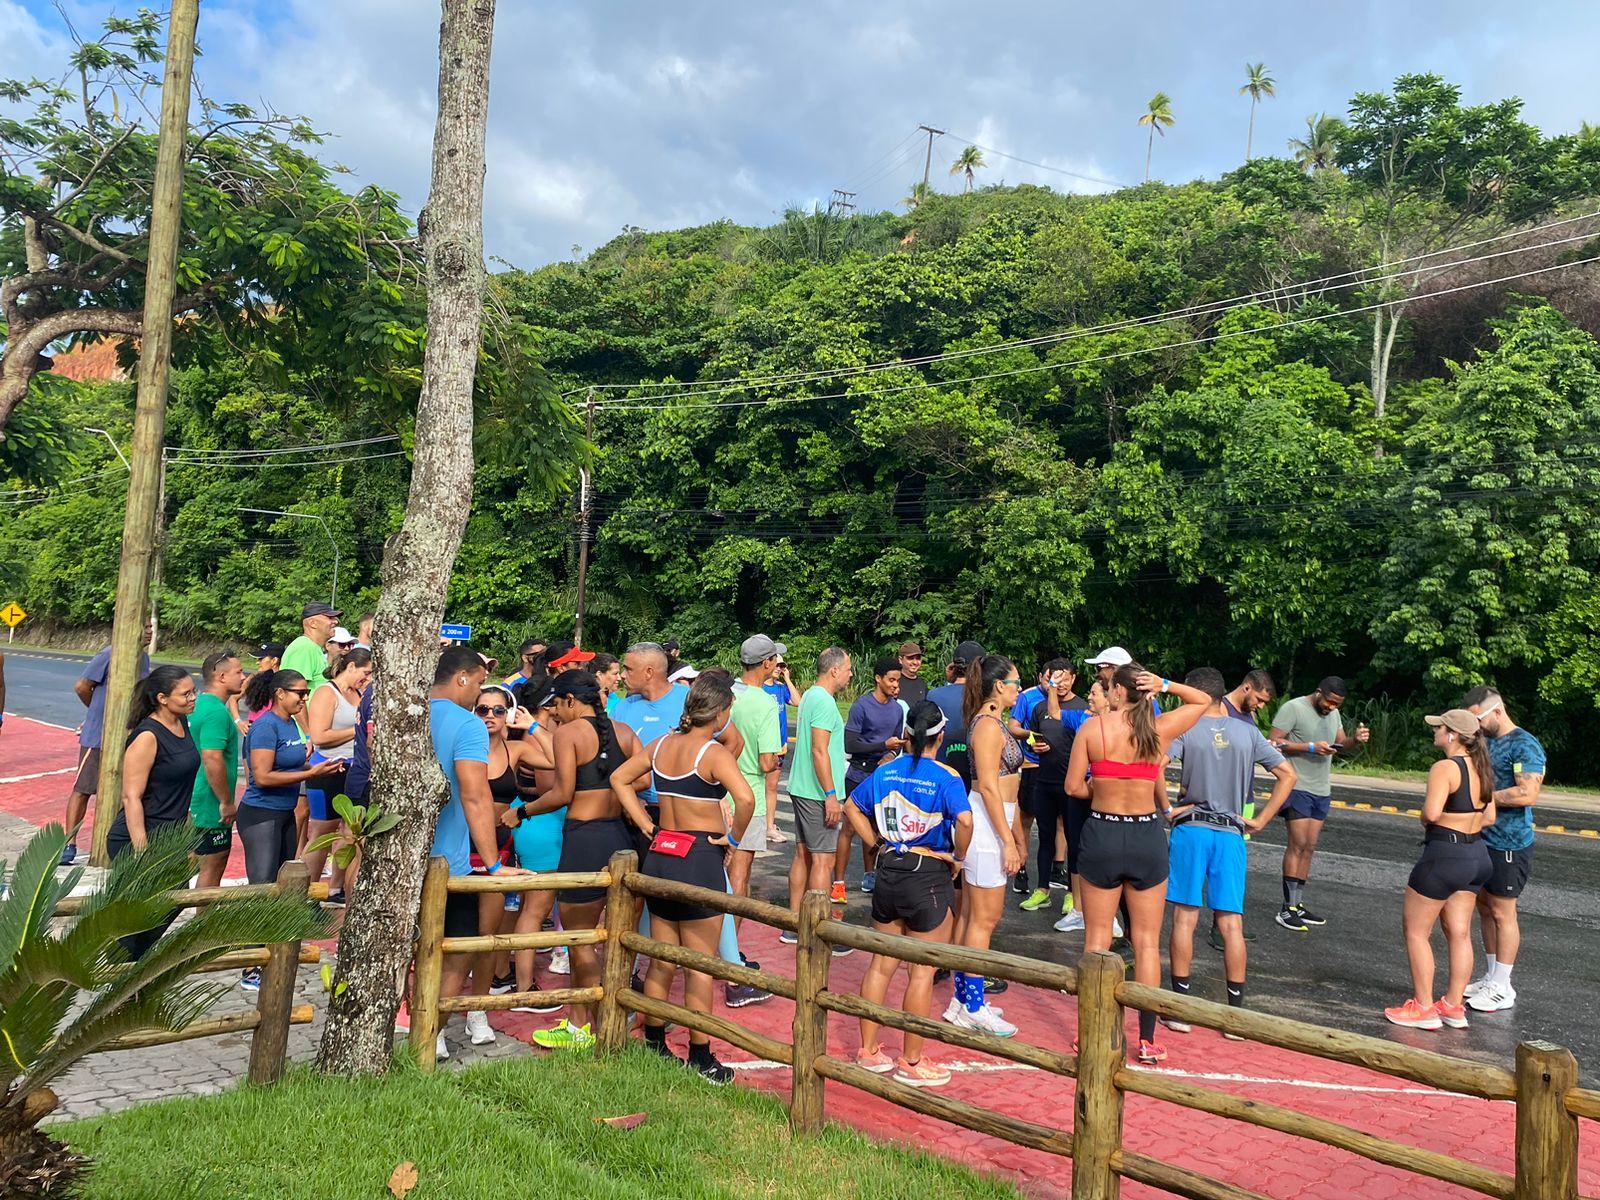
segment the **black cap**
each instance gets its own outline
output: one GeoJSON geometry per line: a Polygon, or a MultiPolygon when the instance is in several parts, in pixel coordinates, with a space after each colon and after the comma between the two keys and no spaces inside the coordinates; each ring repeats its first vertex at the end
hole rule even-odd
{"type": "Polygon", "coordinates": [[[302,620],[317,616],[329,616],[337,618],[342,616],[342,611],[325,602],[313,602],[305,605],[302,611],[302,620]]]}
{"type": "Polygon", "coordinates": [[[285,651],[285,645],[277,643],[262,643],[251,652],[256,659],[271,658],[281,658],[285,651]]]}
{"type": "Polygon", "coordinates": [[[972,663],[985,656],[985,651],[981,644],[974,641],[968,640],[957,645],[954,652],[953,661],[968,664],[972,663]]]}
{"type": "Polygon", "coordinates": [[[661,644],[664,651],[671,655],[676,655],[680,650],[680,643],[675,639],[669,639],[661,644]]]}

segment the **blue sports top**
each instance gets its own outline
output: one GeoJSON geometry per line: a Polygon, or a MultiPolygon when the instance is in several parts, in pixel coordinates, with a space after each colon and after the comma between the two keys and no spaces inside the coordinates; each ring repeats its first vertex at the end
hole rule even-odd
{"type": "Polygon", "coordinates": [[[904,753],[876,770],[850,794],[850,799],[864,815],[871,816],[880,835],[895,850],[918,848],[949,854],[953,849],[953,829],[958,816],[971,810],[967,789],[955,769],[934,759],[918,759],[904,753]]]}

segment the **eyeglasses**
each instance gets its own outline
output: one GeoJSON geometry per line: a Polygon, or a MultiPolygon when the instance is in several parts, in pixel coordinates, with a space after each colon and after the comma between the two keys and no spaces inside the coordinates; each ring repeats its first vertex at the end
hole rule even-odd
{"type": "Polygon", "coordinates": [[[1020,686],[1021,682],[1020,678],[1009,678],[1002,681],[1003,684],[1011,686],[1020,686]]]}
{"type": "Polygon", "coordinates": [[[475,709],[476,716],[485,717],[492,715],[497,716],[505,716],[509,710],[506,705],[478,705],[475,709]]]}
{"type": "Polygon", "coordinates": [[[310,695],[310,689],[295,689],[287,688],[282,690],[291,695],[297,696],[304,699],[310,695]]]}

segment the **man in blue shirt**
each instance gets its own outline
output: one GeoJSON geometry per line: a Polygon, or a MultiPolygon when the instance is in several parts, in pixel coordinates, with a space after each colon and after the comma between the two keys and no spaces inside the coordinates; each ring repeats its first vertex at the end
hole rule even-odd
{"type": "MultiPolygon", "coordinates": [[[[873,667],[874,689],[854,700],[844,726],[844,748],[849,761],[845,778],[847,796],[887,758],[901,749],[906,710],[898,701],[902,667],[896,657],[886,657],[877,661],[873,667]]],[[[834,903],[845,902],[845,880],[852,840],[850,823],[841,823],[834,862],[831,898],[834,903]]],[[[860,889],[869,895],[874,889],[876,854],[870,841],[863,843],[863,875],[860,889]]]]}
{"type": "Polygon", "coordinates": [[[939,752],[939,760],[955,768],[964,783],[971,789],[971,778],[967,739],[967,731],[963,708],[967,665],[985,656],[983,647],[974,641],[963,641],[957,646],[947,673],[948,683],[930,690],[927,699],[939,707],[947,722],[939,752]]]}
{"type": "Polygon", "coordinates": [[[1493,1012],[1514,1007],[1516,996],[1510,977],[1520,946],[1517,901],[1530,877],[1534,836],[1533,807],[1541,792],[1546,766],[1546,753],[1538,739],[1513,721],[1498,690],[1484,685],[1468,690],[1461,705],[1478,715],[1495,775],[1493,799],[1498,811],[1495,823],[1482,831],[1482,838],[1490,850],[1492,870],[1490,880],[1479,893],[1478,908],[1487,963],[1486,974],[1465,988],[1466,1003],[1476,1011],[1493,1012]]]}
{"type": "MultiPolygon", "coordinates": [[[[1024,759],[1019,779],[1018,800],[1019,819],[1025,850],[1034,821],[1034,793],[1038,778],[1039,756],[1029,743],[1034,733],[1030,718],[1043,701],[1046,687],[1050,685],[1050,678],[1042,665],[1035,685],[1019,693],[1013,704],[1007,728],[1022,744],[1024,759]]],[[[1012,880],[1012,891],[1028,898],[1030,891],[1028,868],[1025,861],[1012,880]]],[[[1041,888],[1048,888],[1047,878],[1042,875],[1039,882],[1041,888]]]]}
{"type": "MultiPolygon", "coordinates": [[[[73,836],[85,817],[89,800],[98,790],[107,683],[111,650],[108,645],[88,661],[81,676],[74,684],[74,693],[87,709],[79,734],[79,754],[77,774],[68,802],[65,827],[69,836],[73,836]]],[[[77,847],[74,840],[63,848],[60,865],[69,865],[76,859],[77,847]]],[[[150,674],[150,663],[147,655],[141,652],[137,679],[142,680],[150,674]]],[[[153,626],[147,618],[143,633],[143,642],[148,645],[153,626]]]]}

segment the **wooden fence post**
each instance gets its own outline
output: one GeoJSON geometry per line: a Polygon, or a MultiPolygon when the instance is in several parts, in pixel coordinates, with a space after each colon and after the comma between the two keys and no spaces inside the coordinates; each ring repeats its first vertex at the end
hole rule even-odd
{"type": "Polygon", "coordinates": [[[622,994],[630,989],[634,954],[622,945],[622,935],[637,928],[641,898],[626,886],[626,875],[638,869],[638,855],[630,849],[613,854],[608,866],[612,879],[607,892],[605,918],[606,940],[602,954],[601,975],[602,997],[596,1009],[596,1049],[599,1054],[610,1054],[622,1050],[627,1045],[630,1013],[621,1003],[622,994]]]}
{"type": "Polygon", "coordinates": [[[410,1042],[419,1070],[430,1074],[436,1066],[435,1044],[441,1025],[439,1005],[443,960],[442,946],[449,877],[448,859],[435,855],[427,864],[422,887],[418,920],[419,935],[415,955],[410,1008],[410,1042]]]}
{"type": "MultiPolygon", "coordinates": [[[[268,948],[268,959],[261,972],[257,1003],[259,1022],[252,1036],[248,1080],[254,1084],[271,1084],[281,1077],[285,1059],[300,951],[300,941],[272,943],[268,948]]],[[[308,869],[303,861],[293,860],[282,864],[275,883],[280,894],[304,900],[309,886],[308,869]]]]}
{"type": "Polygon", "coordinates": [[[1518,1045],[1515,1065],[1516,1091],[1514,1200],[1573,1200],[1577,1195],[1577,1166],[1578,1132],[1577,1118],[1568,1112],[1565,1103],[1566,1094],[1577,1085],[1577,1063],[1569,1050],[1543,1041],[1529,1041],[1518,1045]]]}
{"type": "Polygon", "coordinates": [[[1111,1168],[1111,1157],[1121,1146],[1123,1098],[1115,1083],[1115,1074],[1126,1065],[1126,1052],[1123,1008],[1115,997],[1116,988],[1125,978],[1126,966],[1121,956],[1103,951],[1084,955],[1079,965],[1078,1017],[1078,1068],[1073,1139],[1072,1200],[1116,1200],[1120,1195],[1120,1178],[1111,1168]]]}
{"type": "Polygon", "coordinates": [[[818,995],[826,990],[832,954],[831,946],[817,937],[817,928],[829,918],[829,898],[818,889],[804,893],[799,911],[796,951],[796,999],[792,1030],[793,1050],[792,1086],[790,1112],[791,1127],[794,1133],[807,1134],[820,1132],[824,1119],[825,1079],[814,1070],[815,1059],[827,1053],[827,1013],[817,1002],[818,995]]]}

